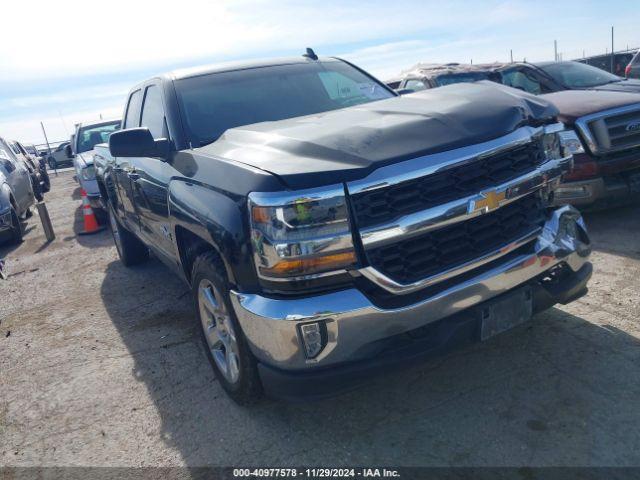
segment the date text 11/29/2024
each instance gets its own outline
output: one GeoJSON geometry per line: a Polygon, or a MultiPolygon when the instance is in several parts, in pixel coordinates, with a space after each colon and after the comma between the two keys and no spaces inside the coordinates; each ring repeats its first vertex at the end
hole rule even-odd
{"type": "Polygon", "coordinates": [[[265,468],[243,469],[233,469],[233,477],[238,478],[262,477],[267,478],[288,477],[293,478],[297,477],[304,478],[355,478],[359,477],[366,478],[399,478],[400,474],[397,470],[384,468],[265,468]]]}

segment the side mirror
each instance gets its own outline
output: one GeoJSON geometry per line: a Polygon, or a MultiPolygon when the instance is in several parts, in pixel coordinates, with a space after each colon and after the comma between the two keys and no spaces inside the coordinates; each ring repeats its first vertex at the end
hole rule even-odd
{"type": "Polygon", "coordinates": [[[73,158],[73,153],[70,145],[66,145],[64,149],[66,157],[70,159],[73,158]]]}
{"type": "Polygon", "coordinates": [[[404,95],[414,93],[416,92],[412,89],[406,88],[402,88],[404,89],[398,89],[394,91],[399,95],[404,95]]]}
{"type": "Polygon", "coordinates": [[[154,157],[167,160],[170,149],[170,142],[166,139],[154,139],[148,128],[133,128],[122,130],[112,133],[109,138],[109,148],[110,152],[113,157],[154,157]]]}

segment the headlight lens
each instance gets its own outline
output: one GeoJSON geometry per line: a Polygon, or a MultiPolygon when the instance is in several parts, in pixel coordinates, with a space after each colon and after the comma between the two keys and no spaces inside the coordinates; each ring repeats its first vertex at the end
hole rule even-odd
{"type": "Polygon", "coordinates": [[[343,269],[356,263],[356,257],[349,222],[347,205],[342,185],[291,193],[250,193],[249,198],[249,214],[255,263],[260,277],[275,280],[298,279],[343,269]]]}
{"type": "Polygon", "coordinates": [[[558,159],[562,158],[563,154],[558,133],[562,127],[560,124],[546,125],[542,139],[542,144],[546,160],[558,159]]]}
{"type": "Polygon", "coordinates": [[[95,171],[95,167],[93,165],[89,165],[89,166],[83,168],[81,171],[82,178],[85,180],[94,180],[96,177],[95,171]]]}
{"type": "Polygon", "coordinates": [[[560,142],[565,152],[565,155],[574,154],[579,154],[585,152],[584,148],[580,139],[575,131],[571,129],[567,129],[569,130],[564,130],[558,133],[559,139],[560,137],[560,142]]]}

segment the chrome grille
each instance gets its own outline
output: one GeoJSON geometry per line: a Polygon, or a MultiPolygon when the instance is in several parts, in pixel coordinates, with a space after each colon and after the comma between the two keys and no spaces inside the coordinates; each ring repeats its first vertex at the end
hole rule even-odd
{"type": "Polygon", "coordinates": [[[604,120],[606,125],[610,144],[610,148],[615,150],[633,147],[640,145],[640,111],[634,111],[620,115],[608,117],[604,120]]]}
{"type": "Polygon", "coordinates": [[[473,271],[531,245],[539,236],[546,214],[545,199],[549,192],[558,185],[562,174],[567,172],[572,163],[572,156],[548,160],[542,151],[540,139],[543,133],[557,130],[561,125],[555,124],[548,127],[522,127],[507,135],[490,141],[453,150],[432,154],[379,168],[366,178],[348,183],[353,223],[358,227],[359,239],[364,255],[364,265],[359,270],[361,275],[376,285],[395,294],[408,294],[473,271]]]}
{"type": "Polygon", "coordinates": [[[576,121],[576,125],[592,153],[600,156],[615,152],[620,152],[639,147],[640,143],[640,104],[633,104],[628,106],[622,107],[600,112],[582,117],[576,121]]]}
{"type": "Polygon", "coordinates": [[[405,215],[420,211],[467,196],[518,177],[532,171],[544,161],[539,142],[532,142],[498,154],[476,159],[463,165],[451,168],[427,176],[409,180],[389,187],[360,193],[352,196],[352,203],[358,227],[363,228],[393,220],[405,215]]]}
{"type": "Polygon", "coordinates": [[[395,281],[401,283],[410,283],[452,269],[483,256],[514,241],[540,229],[544,222],[544,210],[539,195],[529,195],[491,213],[460,223],[433,231],[420,236],[377,248],[370,249],[366,253],[371,266],[395,281]]]}

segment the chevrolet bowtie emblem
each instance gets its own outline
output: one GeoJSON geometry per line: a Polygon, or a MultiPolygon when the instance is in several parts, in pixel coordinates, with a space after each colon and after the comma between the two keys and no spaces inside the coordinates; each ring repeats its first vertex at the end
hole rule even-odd
{"type": "Polygon", "coordinates": [[[500,206],[501,201],[505,200],[506,196],[506,191],[498,193],[495,191],[489,191],[487,192],[482,192],[481,194],[484,198],[475,201],[473,207],[473,211],[483,210],[484,212],[488,212],[492,211],[496,209],[500,206]]]}

